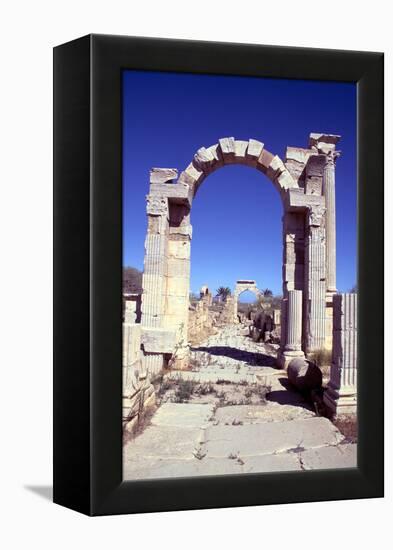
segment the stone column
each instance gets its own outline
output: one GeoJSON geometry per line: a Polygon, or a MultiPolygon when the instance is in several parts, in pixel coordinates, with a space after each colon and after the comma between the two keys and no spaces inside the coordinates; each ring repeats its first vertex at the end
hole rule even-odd
{"type": "Polygon", "coordinates": [[[306,352],[309,353],[325,348],[325,320],[326,298],[326,264],[325,231],[324,223],[325,213],[325,207],[318,205],[310,208],[308,215],[308,224],[305,251],[306,275],[305,285],[306,289],[306,294],[305,313],[306,317],[305,328],[305,338],[306,352]]]}
{"type": "Polygon", "coordinates": [[[288,290],[287,321],[287,339],[285,349],[285,351],[301,351],[302,337],[302,310],[303,306],[302,299],[303,292],[300,290],[288,290]]]}
{"type": "Polygon", "coordinates": [[[334,151],[330,151],[325,157],[326,160],[323,172],[323,193],[325,197],[326,213],[326,288],[327,292],[333,293],[337,292],[336,285],[336,218],[335,195],[335,163],[338,153],[334,151]]]}
{"type": "Polygon", "coordinates": [[[282,304],[285,309],[285,324],[282,325],[282,334],[285,330],[285,346],[281,348],[278,358],[278,363],[280,367],[287,368],[292,359],[299,357],[304,357],[304,353],[302,350],[302,323],[303,301],[303,292],[300,290],[289,290],[286,299],[284,299],[282,304]]]}
{"type": "Polygon", "coordinates": [[[357,294],[351,293],[337,294],[333,297],[333,340],[332,363],[328,388],[324,395],[324,401],[329,408],[334,414],[349,413],[356,413],[357,391],[357,294]]]}
{"type": "MultiPolygon", "coordinates": [[[[147,204],[148,226],[145,242],[145,247],[144,270],[142,282],[143,291],[141,309],[141,323],[143,327],[150,327],[155,328],[162,327],[165,310],[165,304],[167,269],[168,227],[169,229],[168,216],[168,200],[165,196],[150,195],[147,196],[147,204]]],[[[163,355],[158,353],[144,353],[143,364],[145,373],[153,374],[159,371],[163,365],[163,355]]]]}

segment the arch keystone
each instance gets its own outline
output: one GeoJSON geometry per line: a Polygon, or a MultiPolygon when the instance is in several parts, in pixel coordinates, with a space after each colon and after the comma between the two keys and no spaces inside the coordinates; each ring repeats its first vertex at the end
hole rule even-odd
{"type": "Polygon", "coordinates": [[[229,164],[234,162],[235,160],[235,155],[236,151],[235,146],[235,141],[234,137],[229,137],[225,138],[220,138],[219,141],[219,145],[222,153],[224,164],[229,164]]]}
{"type": "Polygon", "coordinates": [[[258,159],[262,153],[264,146],[264,144],[258,140],[250,139],[248,143],[247,153],[246,154],[247,160],[249,165],[255,167],[257,164],[258,159]]]}

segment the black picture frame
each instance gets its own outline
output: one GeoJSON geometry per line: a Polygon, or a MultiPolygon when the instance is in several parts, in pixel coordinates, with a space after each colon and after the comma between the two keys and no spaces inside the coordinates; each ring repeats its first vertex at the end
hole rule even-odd
{"type": "Polygon", "coordinates": [[[383,54],[375,53],[98,35],[89,35],[54,48],[54,502],[89,515],[98,515],[379,497],[383,496],[384,476],[383,430],[383,122],[383,54]],[[133,69],[356,82],[358,95],[358,290],[359,296],[358,467],[352,469],[215,476],[158,480],[122,481],[122,371],[121,366],[122,312],[122,110],[121,73],[123,69],[133,69]]]}

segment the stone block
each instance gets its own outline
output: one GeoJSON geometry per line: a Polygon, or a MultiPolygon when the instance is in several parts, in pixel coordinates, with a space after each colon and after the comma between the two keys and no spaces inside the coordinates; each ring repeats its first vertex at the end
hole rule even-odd
{"type": "Polygon", "coordinates": [[[305,470],[334,469],[343,468],[357,468],[357,444],[339,444],[341,445],[323,447],[305,450],[301,454],[302,465],[305,470]]]}
{"type": "Polygon", "coordinates": [[[181,182],[179,183],[174,183],[170,184],[166,183],[154,183],[150,185],[150,196],[155,196],[164,197],[168,199],[172,202],[178,204],[184,204],[190,207],[192,200],[192,192],[187,184],[181,182]]]}
{"type": "Polygon", "coordinates": [[[169,257],[167,264],[167,274],[168,278],[173,277],[180,277],[189,278],[190,274],[190,262],[189,258],[177,258],[169,257]]]}
{"type": "Polygon", "coordinates": [[[264,144],[258,140],[250,139],[248,143],[247,153],[246,151],[247,164],[251,166],[256,166],[258,160],[262,153],[264,146],[264,144]]]}
{"type": "Polygon", "coordinates": [[[164,183],[171,182],[176,179],[178,174],[178,170],[174,168],[152,168],[150,171],[150,183],[159,184],[164,183]]]}
{"type": "Polygon", "coordinates": [[[283,172],[287,172],[288,173],[285,166],[279,156],[275,155],[272,159],[268,167],[267,168],[266,175],[273,181],[275,181],[283,172]]]}
{"type": "Polygon", "coordinates": [[[136,362],[140,357],[141,333],[141,325],[137,324],[123,323],[123,366],[128,366],[136,362]]]}
{"type": "Polygon", "coordinates": [[[189,260],[191,252],[191,245],[189,239],[185,240],[169,240],[168,245],[168,262],[172,258],[187,260],[189,260]]]}
{"type": "Polygon", "coordinates": [[[268,167],[269,167],[274,157],[270,152],[264,149],[263,150],[260,156],[257,161],[256,168],[261,171],[265,174],[267,174],[268,167]]]}
{"type": "Polygon", "coordinates": [[[176,333],[175,331],[159,328],[146,327],[142,327],[141,336],[141,344],[145,352],[152,353],[173,353],[175,347],[176,341],[176,333]]]}
{"type": "Polygon", "coordinates": [[[249,143],[248,141],[236,140],[235,141],[235,161],[238,162],[245,163],[246,161],[246,156],[247,150],[249,143]]]}
{"type": "Polygon", "coordinates": [[[312,207],[325,207],[325,196],[310,195],[306,195],[303,189],[292,188],[288,190],[286,197],[287,210],[296,209],[300,209],[305,210],[312,207]]]}
{"type": "Polygon", "coordinates": [[[316,176],[307,176],[305,180],[305,191],[306,195],[316,195],[320,196],[322,193],[322,177],[316,176]]]}
{"type": "Polygon", "coordinates": [[[189,293],[189,286],[190,286],[188,278],[180,277],[167,277],[167,290],[166,292],[167,296],[180,296],[188,299],[189,293]]]}
{"type": "Polygon", "coordinates": [[[310,361],[303,358],[294,358],[289,364],[287,370],[288,378],[292,385],[301,391],[309,391],[320,388],[322,385],[322,372],[315,364],[310,361]]]}
{"type": "Polygon", "coordinates": [[[226,137],[228,138],[223,138],[219,139],[219,144],[224,164],[233,163],[235,160],[235,139],[232,137],[226,137]]]}

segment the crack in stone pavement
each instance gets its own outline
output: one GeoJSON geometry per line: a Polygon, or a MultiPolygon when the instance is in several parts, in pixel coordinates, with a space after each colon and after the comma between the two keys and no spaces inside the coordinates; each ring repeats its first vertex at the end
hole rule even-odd
{"type": "Polygon", "coordinates": [[[224,326],[218,334],[209,337],[200,345],[191,348],[189,370],[168,372],[165,376],[167,388],[161,396],[161,403],[147,427],[134,439],[125,444],[123,452],[123,479],[179,477],[255,472],[284,471],[356,466],[356,445],[343,442],[344,437],[328,419],[317,416],[312,405],[288,384],[286,372],[275,367],[275,359],[278,346],[257,343],[248,337],[248,329],[240,325],[224,326]],[[298,447],[301,440],[301,451],[294,452],[298,447]]]}

